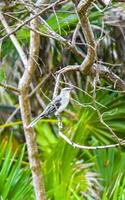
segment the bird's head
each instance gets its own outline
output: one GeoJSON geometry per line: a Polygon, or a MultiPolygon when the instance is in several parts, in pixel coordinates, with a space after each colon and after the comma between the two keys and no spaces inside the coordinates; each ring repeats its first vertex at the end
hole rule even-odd
{"type": "Polygon", "coordinates": [[[71,87],[65,87],[67,88],[63,88],[61,91],[61,94],[65,94],[64,95],[69,93],[70,95],[70,92],[75,88],[71,87]]]}

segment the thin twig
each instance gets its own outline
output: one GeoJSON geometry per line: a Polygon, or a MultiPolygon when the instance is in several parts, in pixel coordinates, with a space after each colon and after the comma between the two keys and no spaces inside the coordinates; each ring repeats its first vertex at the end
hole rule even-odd
{"type": "Polygon", "coordinates": [[[72,45],[75,46],[75,44],[78,32],[80,28],[80,23],[78,22],[76,26],[75,30],[72,37],[72,45]]]}
{"type": "Polygon", "coordinates": [[[30,98],[41,86],[41,84],[42,86],[44,82],[49,78],[51,74],[48,74],[44,76],[44,77],[37,85],[31,92],[29,95],[30,98]]]}
{"type": "MultiPolygon", "coordinates": [[[[9,117],[4,124],[8,124],[10,121],[11,123],[11,121],[15,115],[16,115],[19,110],[19,105],[12,113],[9,117]]],[[[5,127],[3,128],[0,129],[0,135],[2,133],[5,127]]]]}
{"type": "Polygon", "coordinates": [[[9,36],[15,33],[16,32],[26,24],[27,24],[31,21],[36,18],[40,15],[42,14],[50,8],[57,4],[59,4],[57,3],[61,1],[62,0],[57,0],[57,1],[52,4],[51,4],[47,7],[41,11],[39,13],[38,11],[36,15],[33,15],[27,19],[19,25],[13,30],[8,33],[7,35],[3,36],[0,40],[3,40],[9,36]]]}
{"type": "Polygon", "coordinates": [[[62,138],[70,145],[74,148],[76,148],[88,150],[89,150],[104,149],[118,147],[122,145],[124,146],[125,144],[125,142],[120,142],[120,145],[119,143],[115,144],[106,145],[98,146],[93,147],[95,146],[88,146],[82,145],[75,143],[72,141],[67,137],[60,131],[59,132],[59,136],[62,138]]]}
{"type": "MultiPolygon", "coordinates": [[[[51,37],[56,39],[56,40],[60,42],[64,45],[76,55],[82,58],[84,57],[83,53],[76,48],[76,47],[72,45],[70,41],[67,40],[63,37],[54,31],[41,16],[38,16],[38,21],[39,19],[40,23],[44,25],[47,31],[51,37]]],[[[32,12],[36,17],[37,12],[35,10],[31,10],[30,8],[30,12],[32,12]]]]}
{"type": "Polygon", "coordinates": [[[16,35],[10,34],[10,36],[9,34],[11,31],[11,29],[8,25],[8,24],[1,11],[0,12],[0,20],[5,29],[8,34],[9,35],[12,42],[16,49],[20,57],[22,62],[27,69],[28,63],[27,62],[27,58],[20,44],[15,36],[16,35]]]}
{"type": "Polygon", "coordinates": [[[13,92],[16,92],[17,94],[21,94],[20,93],[19,89],[14,87],[15,86],[7,85],[9,84],[0,83],[0,87],[2,87],[13,92]]]}
{"type": "MultiPolygon", "coordinates": [[[[32,90],[28,96],[29,98],[33,96],[36,91],[40,88],[42,84],[44,84],[45,81],[49,78],[50,74],[48,74],[44,77],[46,78],[43,78],[41,82],[32,90]]],[[[19,111],[20,107],[18,106],[12,113],[6,121],[5,124],[7,124],[11,122],[13,118],[17,113],[19,111]]],[[[3,127],[1,130],[0,128],[0,133],[2,133],[4,129],[3,127]]]]}
{"type": "Polygon", "coordinates": [[[99,76],[99,77],[103,78],[105,80],[109,83],[113,85],[115,89],[123,91],[125,91],[125,82],[118,76],[105,66],[103,65],[98,64],[94,64],[91,71],[91,75],[94,75],[95,76],[98,70],[99,76]]]}
{"type": "Polygon", "coordinates": [[[99,78],[98,75],[100,74],[97,73],[95,77],[93,83],[94,81],[93,86],[94,87],[93,94],[93,102],[97,112],[99,119],[102,125],[103,123],[104,127],[106,127],[110,132],[113,136],[115,140],[116,138],[117,142],[120,142],[121,144],[122,139],[119,138],[112,129],[112,128],[108,126],[109,125],[105,123],[99,110],[97,107],[96,102],[95,104],[96,96],[96,85],[99,78]]]}
{"type": "Polygon", "coordinates": [[[125,145],[125,141],[123,139],[120,143],[107,145],[97,146],[93,147],[95,146],[88,146],[82,145],[75,143],[71,140],[65,135],[63,134],[61,130],[62,130],[62,126],[63,127],[60,115],[55,116],[57,117],[58,132],[59,136],[62,138],[70,145],[74,148],[76,148],[88,150],[90,150],[103,149],[110,148],[119,147],[121,145],[125,145]]]}
{"type": "Polygon", "coordinates": [[[53,95],[53,99],[57,96],[60,82],[60,75],[62,74],[58,74],[56,78],[56,82],[53,95]]]}
{"type": "MultiPolygon", "coordinates": [[[[76,11],[79,17],[79,18],[84,35],[86,40],[87,46],[87,54],[81,65],[78,65],[68,66],[58,71],[58,80],[57,78],[58,83],[55,85],[60,85],[58,84],[60,80],[59,80],[61,76],[60,75],[67,72],[71,70],[79,70],[87,74],[89,74],[96,57],[95,44],[93,33],[87,16],[88,10],[88,9],[91,5],[93,1],[94,0],[89,0],[85,2],[86,3],[79,1],[81,2],[77,5],[76,1],[73,1],[74,4],[75,2],[76,7],[76,11]]],[[[56,88],[57,90],[57,87],[56,88]]]]}
{"type": "Polygon", "coordinates": [[[85,105],[86,104],[82,104],[78,101],[72,98],[71,97],[72,102],[73,100],[74,102],[82,107],[88,107],[94,110],[95,110],[97,109],[93,106],[89,104],[85,105]]]}

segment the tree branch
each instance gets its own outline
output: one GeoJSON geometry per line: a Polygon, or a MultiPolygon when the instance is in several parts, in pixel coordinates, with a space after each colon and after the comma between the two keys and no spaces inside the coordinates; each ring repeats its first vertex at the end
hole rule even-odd
{"type": "Polygon", "coordinates": [[[109,83],[113,85],[115,89],[122,90],[120,91],[125,91],[125,82],[121,79],[109,69],[103,65],[98,64],[96,65],[94,64],[92,68],[91,73],[92,74],[95,76],[95,75],[98,71],[100,77],[107,81],[109,83]]]}
{"type": "MultiPolygon", "coordinates": [[[[28,96],[28,92],[31,81],[36,67],[36,63],[35,61],[39,54],[40,39],[39,34],[35,33],[32,30],[30,33],[30,48],[28,64],[28,68],[26,68],[22,77],[19,83],[19,87],[20,91],[19,101],[22,118],[24,130],[27,146],[28,154],[30,163],[30,167],[32,172],[33,182],[34,188],[35,190],[36,200],[44,200],[45,198],[45,194],[43,178],[41,170],[41,166],[39,157],[38,156],[38,150],[36,142],[36,137],[35,133],[32,128],[27,128],[27,127],[31,120],[31,111],[30,104],[28,96]]],[[[37,29],[38,27],[37,19],[34,19],[30,24],[33,29],[37,29]]]]}
{"type": "MultiPolygon", "coordinates": [[[[78,5],[77,0],[73,0],[73,2],[75,5],[77,14],[78,14],[82,29],[86,40],[87,46],[87,54],[81,65],[68,66],[60,70],[58,73],[59,74],[72,70],[79,70],[85,74],[87,75],[90,74],[91,69],[96,57],[95,43],[93,33],[91,28],[90,23],[88,19],[88,9],[90,8],[93,1],[94,0],[89,0],[85,2],[81,1],[80,2],[78,5]]],[[[57,80],[59,84],[59,80],[60,76],[59,75],[57,80]]],[[[56,85],[60,85],[58,84],[56,83],[56,85]]]]}
{"type": "MultiPolygon", "coordinates": [[[[20,44],[15,36],[16,35],[11,34],[12,35],[9,35],[10,38],[18,53],[24,66],[25,66],[26,69],[28,64],[27,62],[27,58],[20,44]]],[[[5,29],[8,34],[9,34],[11,33],[11,29],[8,25],[6,20],[3,15],[1,11],[0,12],[0,20],[5,29]]]]}
{"type": "Polygon", "coordinates": [[[89,74],[89,73],[94,62],[96,57],[95,43],[93,34],[90,23],[88,19],[88,12],[90,8],[93,1],[94,0],[87,0],[86,2],[80,1],[80,2],[76,8],[77,14],[78,12],[79,19],[81,23],[81,28],[82,26],[83,33],[85,37],[87,45],[87,55],[83,61],[80,67],[80,70],[87,74],[89,74]]]}
{"type": "MultiPolygon", "coordinates": [[[[30,51],[29,62],[22,48],[17,39],[12,33],[12,32],[5,19],[1,11],[0,12],[0,19],[8,34],[11,40],[18,52],[22,62],[23,62],[25,69],[24,73],[19,83],[19,90],[20,92],[19,101],[21,113],[24,129],[25,136],[26,140],[28,153],[31,170],[32,171],[33,183],[37,200],[43,200],[45,199],[44,194],[43,177],[42,177],[40,161],[38,157],[38,151],[35,136],[33,129],[28,129],[26,128],[27,126],[30,122],[31,117],[30,116],[31,111],[28,96],[28,91],[35,69],[35,64],[36,66],[35,60],[39,53],[39,46],[40,44],[39,35],[31,31],[30,44],[30,51]]],[[[35,19],[36,20],[32,20],[31,25],[34,29],[36,29],[38,25],[37,24],[37,20],[35,19]]]]}
{"type": "Polygon", "coordinates": [[[13,92],[15,92],[19,94],[20,94],[20,93],[19,89],[7,84],[0,83],[0,87],[2,87],[9,90],[13,92]]]}
{"type": "MultiPolygon", "coordinates": [[[[84,62],[80,65],[77,65],[67,66],[56,72],[57,75],[65,73],[69,71],[81,71],[83,74],[88,75],[96,75],[96,73],[99,73],[99,76],[104,79],[109,83],[113,85],[114,87],[115,88],[122,91],[125,91],[125,82],[119,77],[106,67],[106,66],[98,64],[94,64],[94,63],[96,56],[95,44],[93,34],[89,21],[87,17],[89,9],[89,6],[90,8],[93,1],[94,0],[88,0],[88,1],[84,3],[84,2],[78,4],[77,2],[79,2],[76,0],[72,0],[76,7],[77,12],[79,17],[84,35],[88,46],[87,55],[83,61],[84,62]]],[[[59,78],[61,77],[60,75],[57,81],[60,82],[59,78]]],[[[56,85],[60,85],[58,84],[56,83],[56,85]]],[[[78,55],[77,55],[78,57],[80,56],[78,55]]],[[[57,91],[57,88],[56,89],[57,91]]]]}
{"type": "Polygon", "coordinates": [[[7,35],[3,36],[0,40],[3,40],[9,36],[13,34],[21,28],[26,24],[27,24],[32,21],[32,20],[36,18],[40,15],[42,14],[50,8],[56,5],[57,3],[58,5],[58,1],[59,2],[62,0],[57,0],[57,1],[52,4],[51,4],[47,7],[43,9],[39,12],[36,13],[36,15],[31,15],[31,17],[30,17],[23,22],[19,25],[13,30],[10,31],[7,35]]]}
{"type": "Polygon", "coordinates": [[[125,145],[125,141],[123,139],[123,141],[119,143],[106,145],[96,146],[87,146],[75,143],[71,140],[65,135],[60,131],[59,132],[59,136],[65,140],[68,144],[75,148],[89,150],[103,149],[112,148],[123,146],[125,145]]]}

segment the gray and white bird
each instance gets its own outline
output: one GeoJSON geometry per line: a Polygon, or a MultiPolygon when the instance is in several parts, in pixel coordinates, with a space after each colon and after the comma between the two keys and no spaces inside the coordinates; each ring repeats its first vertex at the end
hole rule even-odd
{"type": "Polygon", "coordinates": [[[34,119],[27,127],[27,128],[32,127],[38,122],[41,118],[48,117],[54,114],[57,116],[58,115],[62,112],[64,111],[68,104],[70,99],[70,92],[74,89],[70,87],[65,87],[67,88],[63,88],[58,96],[55,97],[48,105],[43,112],[34,119]]]}

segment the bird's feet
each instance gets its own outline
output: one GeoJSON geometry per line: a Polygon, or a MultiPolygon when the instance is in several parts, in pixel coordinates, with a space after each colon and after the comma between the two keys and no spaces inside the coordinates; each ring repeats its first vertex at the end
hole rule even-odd
{"type": "Polygon", "coordinates": [[[55,114],[56,118],[57,116],[59,130],[62,130],[63,126],[62,122],[61,117],[59,114],[55,114]]]}

